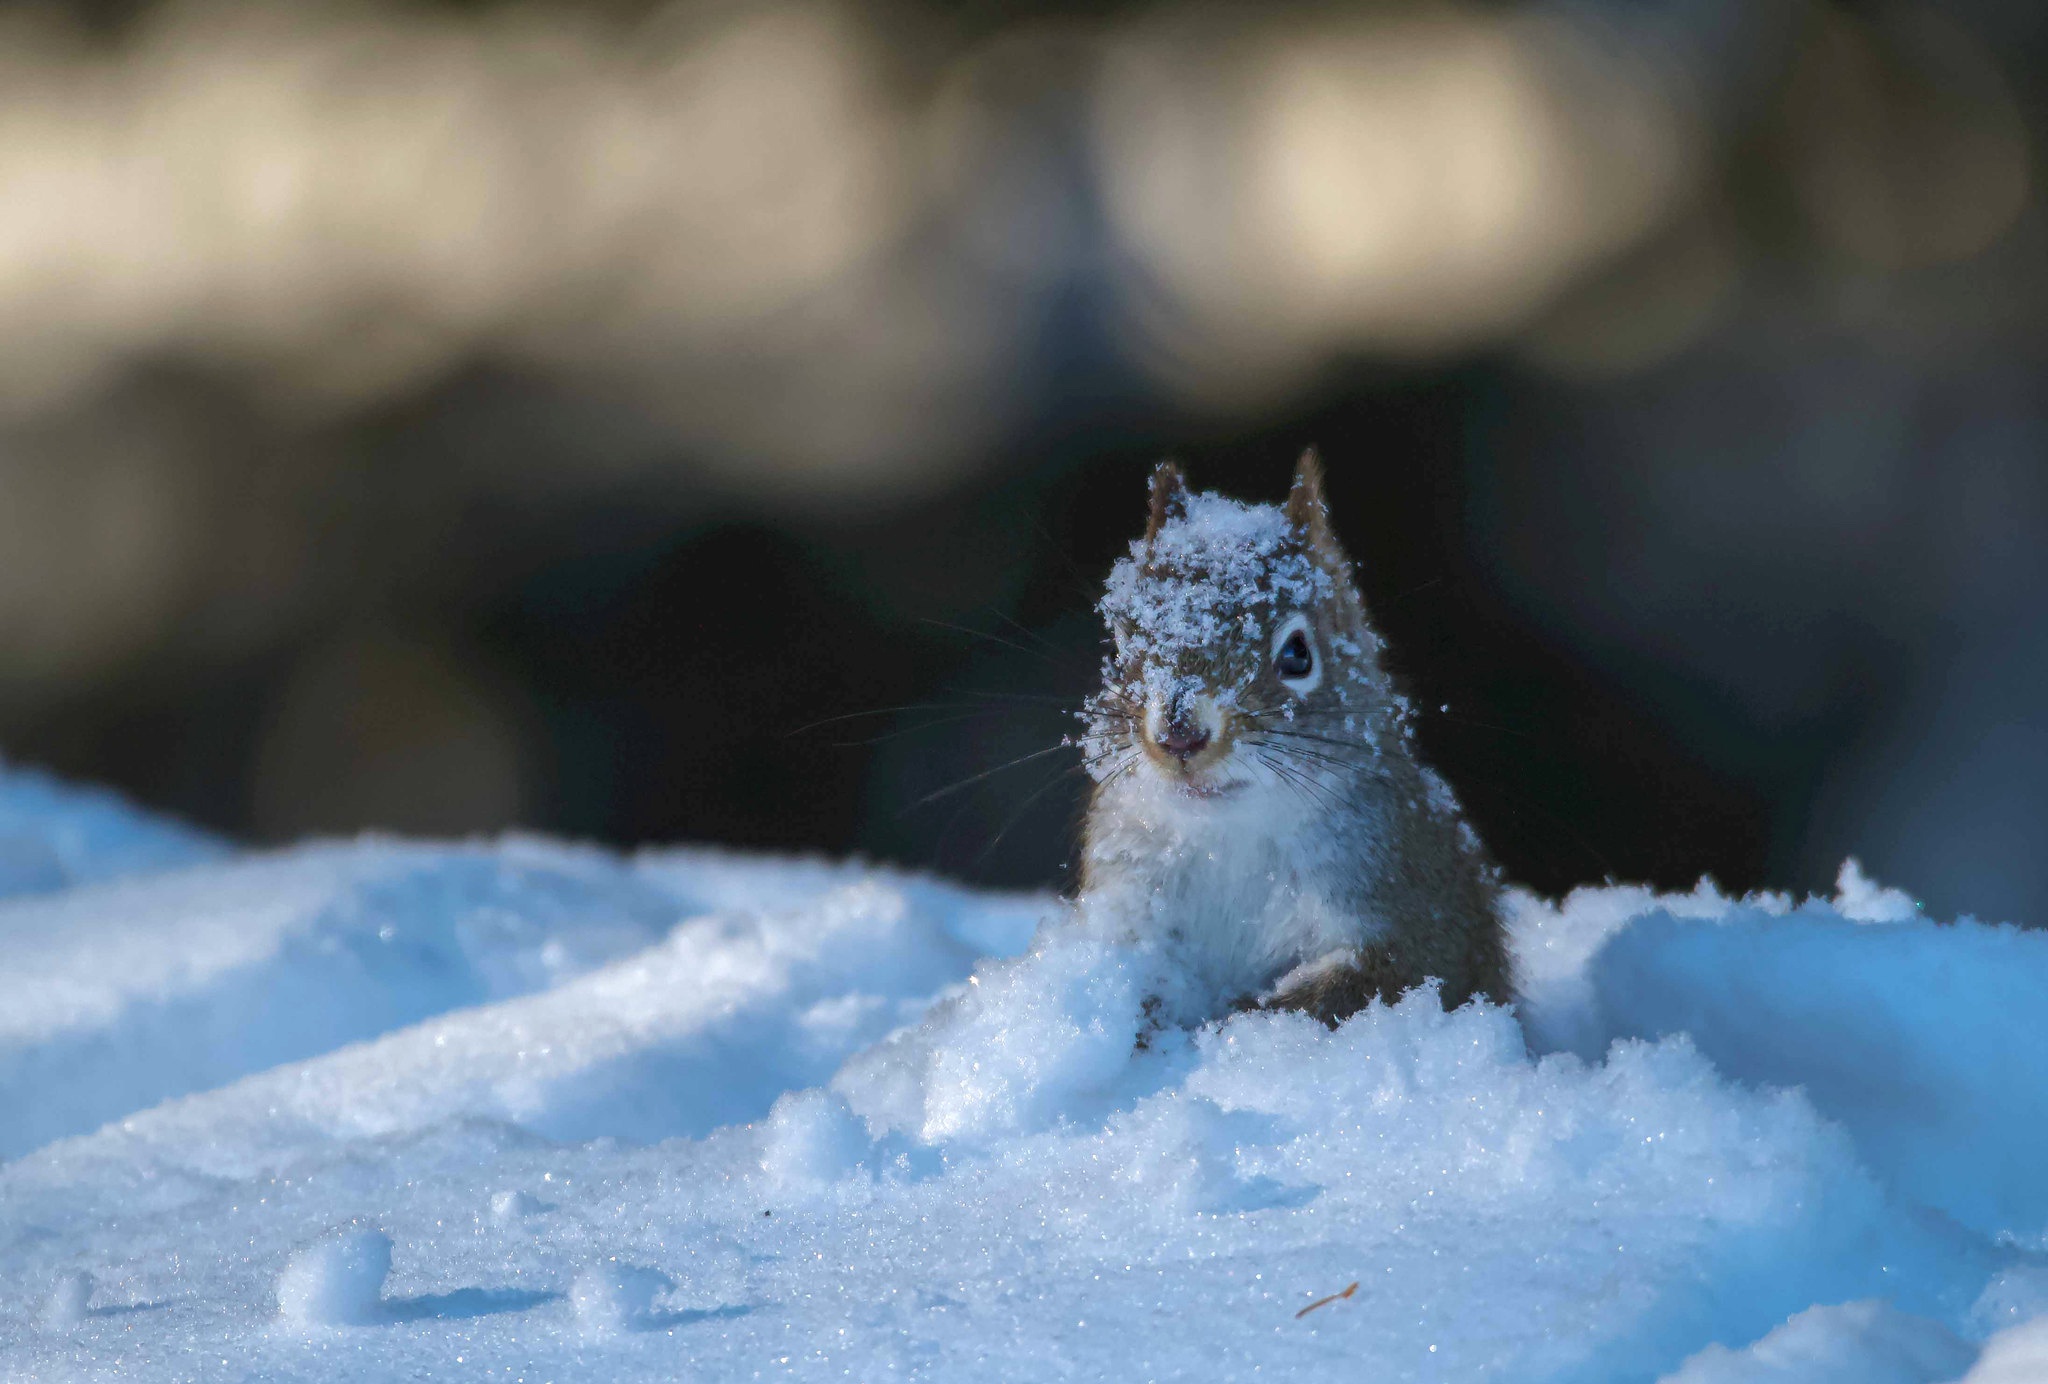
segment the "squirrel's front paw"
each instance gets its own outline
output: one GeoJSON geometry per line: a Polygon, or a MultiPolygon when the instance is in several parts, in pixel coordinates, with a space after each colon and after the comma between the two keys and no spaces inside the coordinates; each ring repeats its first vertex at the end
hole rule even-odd
{"type": "Polygon", "coordinates": [[[1341,950],[1305,964],[1283,976],[1273,990],[1256,1002],[1256,1008],[1303,1012],[1334,1028],[1378,998],[1390,1003],[1400,994],[1400,979],[1384,955],[1375,951],[1341,950]]]}

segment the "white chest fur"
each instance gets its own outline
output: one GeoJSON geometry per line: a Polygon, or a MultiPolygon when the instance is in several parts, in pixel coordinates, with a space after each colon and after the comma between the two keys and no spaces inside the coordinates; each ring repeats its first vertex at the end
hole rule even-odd
{"type": "Polygon", "coordinates": [[[1289,969],[1370,941],[1379,929],[1343,902],[1357,895],[1343,884],[1364,862],[1344,859],[1345,846],[1297,794],[1258,783],[1222,799],[1192,799],[1140,772],[1097,803],[1090,833],[1091,907],[1105,908],[1140,937],[1167,949],[1200,987],[1225,1000],[1262,992],[1289,969]]]}

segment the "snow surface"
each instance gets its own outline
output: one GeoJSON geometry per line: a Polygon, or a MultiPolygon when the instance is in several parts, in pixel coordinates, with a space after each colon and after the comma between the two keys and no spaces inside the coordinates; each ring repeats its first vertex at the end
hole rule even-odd
{"type": "Polygon", "coordinates": [[[1708,1346],[1667,1379],[1669,1384],[1931,1384],[1956,1378],[1974,1362],[1977,1351],[1937,1322],[1909,1316],[1879,1301],[1870,1300],[1834,1306],[1818,1306],[1798,1314],[1748,1348],[1734,1351],[1719,1345],[1708,1346]]]}
{"type": "Polygon", "coordinates": [[[955,1378],[1818,1381],[2011,1381],[2048,1378],[2048,1010],[2048,934],[1923,919],[1910,900],[1848,868],[1831,901],[1607,888],[1514,903],[1523,1004],[1446,1012],[1425,992],[1327,1031],[1298,1015],[1256,1013],[1136,1045],[1157,962],[1106,941],[1049,899],[980,894],[887,869],[678,851],[623,857],[529,839],[437,845],[370,839],[240,856],[106,800],[3,773],[10,840],[91,842],[90,867],[0,909],[0,1378],[47,1380],[955,1378]]]}
{"type": "Polygon", "coordinates": [[[8,765],[0,759],[0,898],[40,893],[122,875],[146,873],[225,856],[227,845],[201,831],[138,812],[112,792],[65,785],[38,771],[8,765]]]}

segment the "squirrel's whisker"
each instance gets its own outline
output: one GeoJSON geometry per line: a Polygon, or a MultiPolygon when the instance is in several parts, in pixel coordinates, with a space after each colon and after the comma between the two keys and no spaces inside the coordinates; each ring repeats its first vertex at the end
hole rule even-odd
{"type": "Polygon", "coordinates": [[[1334,809],[1341,806],[1341,800],[1331,790],[1318,784],[1295,768],[1273,760],[1267,760],[1268,766],[1292,785],[1303,800],[1317,802],[1325,807],[1334,809]]]}
{"type": "Polygon", "coordinates": [[[1361,761],[1358,757],[1338,755],[1325,750],[1307,748],[1299,745],[1284,744],[1267,738],[1263,732],[1253,731],[1244,736],[1248,741],[1266,745],[1277,751],[1293,756],[1347,769],[1359,766],[1361,761]]]}
{"type": "MultiPolygon", "coordinates": [[[[994,715],[1045,709],[1033,704],[1037,699],[1021,694],[971,692],[964,695],[975,697],[977,701],[964,701],[911,703],[871,708],[826,717],[807,723],[787,732],[785,738],[790,738],[832,725],[856,720],[921,711],[958,712],[969,714],[994,715]],[[1021,704],[1012,706],[992,705],[1000,699],[1013,699],[1021,704]]],[[[1048,698],[1044,701],[1056,703],[1062,708],[1079,706],[1076,698],[1048,698]]]]}
{"type": "Polygon", "coordinates": [[[795,728],[786,733],[786,738],[794,737],[828,726],[855,720],[916,711],[952,711],[960,709],[959,703],[911,703],[844,713],[818,719],[795,728]]]}
{"type": "Polygon", "coordinates": [[[1341,805],[1341,800],[1328,788],[1316,782],[1296,768],[1269,757],[1264,753],[1259,753],[1260,760],[1286,781],[1292,784],[1305,801],[1313,798],[1333,809],[1341,805]]]}
{"type": "Polygon", "coordinates": [[[1255,757],[1288,786],[1295,796],[1305,803],[1311,802],[1310,798],[1297,780],[1281,765],[1259,750],[1253,750],[1255,757]]]}
{"type": "Polygon", "coordinates": [[[1051,655],[995,634],[931,617],[920,617],[920,623],[932,626],[986,641],[1025,655],[1032,658],[1050,662],[1051,655]]]}
{"type": "Polygon", "coordinates": [[[1264,745],[1260,751],[1260,760],[1272,768],[1307,778],[1313,782],[1317,782],[1317,778],[1276,745],[1264,745]]]}
{"type": "Polygon", "coordinates": [[[982,864],[1008,834],[1022,819],[1030,807],[1055,787],[1072,776],[1084,772],[1081,765],[1064,766],[1045,781],[1041,786],[1025,798],[1006,818],[996,833],[975,857],[972,864],[977,867],[982,864]]]}
{"type": "Polygon", "coordinates": [[[1072,655],[1074,650],[1063,648],[1037,631],[1032,630],[1014,617],[998,608],[990,607],[991,613],[1015,629],[1023,636],[1037,643],[1050,655],[1056,657],[1067,657],[1072,655]]]}
{"type": "Polygon", "coordinates": [[[1027,704],[1047,704],[1078,709],[1084,699],[1076,696],[1057,694],[987,691],[979,689],[961,689],[961,695],[1027,704]]]}
{"type": "Polygon", "coordinates": [[[1247,741],[1256,740],[1276,752],[1302,760],[1309,760],[1326,765],[1342,774],[1389,785],[1397,780],[1395,776],[1378,760],[1361,755],[1354,757],[1335,755],[1293,744],[1283,744],[1264,739],[1269,732],[1254,732],[1246,736],[1247,741]]]}
{"type": "Polygon", "coordinates": [[[872,746],[968,721],[1007,714],[1013,708],[991,708],[975,711],[966,711],[898,728],[859,740],[825,742],[834,748],[854,748],[872,746]]]}
{"type": "Polygon", "coordinates": [[[902,811],[907,812],[930,804],[1008,770],[1072,748],[1069,744],[1062,743],[1047,747],[1021,756],[947,785],[916,800],[902,811]]]}
{"type": "Polygon", "coordinates": [[[1332,737],[1267,725],[1261,727],[1261,733],[1293,739],[1300,739],[1330,745],[1356,749],[1374,756],[1381,754],[1381,747],[1368,741],[1332,737]]]}

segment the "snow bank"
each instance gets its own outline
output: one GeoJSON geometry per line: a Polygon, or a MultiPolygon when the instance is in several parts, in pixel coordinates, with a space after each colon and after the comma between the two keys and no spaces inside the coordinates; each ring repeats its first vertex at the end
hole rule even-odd
{"type": "Polygon", "coordinates": [[[1850,871],[1829,902],[1614,888],[1515,903],[1522,1014],[1476,1004],[1447,1015],[1427,991],[1328,1031],[1297,1015],[1251,1013],[1190,1034],[1152,1024],[1170,970],[1064,916],[1023,948],[1049,900],[987,897],[887,871],[681,852],[631,859],[530,841],[444,846],[371,841],[188,864],[151,880],[94,884],[0,905],[0,1108],[13,1159],[0,1167],[0,1375],[44,1380],[829,1377],[1215,1379],[1920,1381],[2033,1379],[2048,1342],[2047,1195],[2026,1174],[2042,1143],[2048,935],[1922,920],[1910,902],[1850,871]]]}
{"type": "Polygon", "coordinates": [[[1962,1384],[2037,1384],[2048,1377],[2048,1315],[2001,1333],[1988,1342],[1976,1364],[1962,1380],[1962,1384]]]}
{"type": "Polygon", "coordinates": [[[1976,1360],[1977,1350],[1937,1322],[1909,1315],[1875,1300],[1807,1309],[1744,1350],[1711,1345],[1665,1379],[1662,1384],[1939,1384],[1957,1379],[1976,1360]]]}
{"type": "MultiPolygon", "coordinates": [[[[741,970],[793,963],[809,940],[810,914],[761,943],[751,913],[717,912],[737,896],[800,901],[837,888],[872,891],[919,916],[896,940],[920,954],[903,965],[927,991],[964,974],[980,944],[1007,939],[1013,950],[1039,910],[1038,903],[966,907],[939,885],[852,870],[796,863],[782,869],[690,851],[625,861],[601,852],[516,839],[491,845],[429,846],[374,839],[243,858],[213,868],[0,904],[0,1103],[0,1157],[159,1103],[460,1009],[468,1017],[415,1039],[436,1049],[424,1062],[375,1051],[354,1059],[377,1095],[361,1098],[345,1074],[279,1076],[272,1111],[319,1110],[322,1130],[387,1131],[471,1092],[471,1108],[532,1112],[563,1082],[578,1082],[592,1101],[608,1060],[639,1062],[647,1091],[664,1090],[646,1064],[660,1061],[658,1030],[692,1020],[675,1003],[686,992],[723,1005],[741,970]],[[634,966],[563,995],[565,984],[627,956],[634,966]],[[383,1084],[392,1067],[438,1075],[438,1084],[383,1084]],[[453,1051],[491,1051],[497,1077],[454,1059],[453,1051]],[[538,1007],[491,1006],[541,991],[538,1007]],[[601,1033],[577,1024],[578,1005],[592,1010],[601,1033]],[[972,911],[958,942],[942,929],[972,911]],[[560,1044],[526,1037],[554,1030],[568,1034],[560,1044]],[[473,1093],[493,1082],[498,1106],[473,1093]]],[[[625,1101],[647,1118],[587,1130],[654,1138],[657,1118],[683,1129],[759,1113],[750,1105],[658,1117],[636,1094],[625,1101]]],[[[860,1001],[840,988],[840,1008],[808,1017],[809,1032],[844,1025],[872,1037],[881,1000],[860,1001]]],[[[826,956],[836,986],[859,973],[853,957],[826,956]]],[[[676,1088],[669,1106],[691,1104],[691,1093],[676,1088]]]]}
{"type": "MultiPolygon", "coordinates": [[[[900,1033],[853,1059],[834,1081],[834,1088],[876,1133],[904,1132],[928,1142],[946,1140],[978,1142],[1039,1129],[1062,1120],[1096,1118],[1128,1100],[1147,997],[1164,987],[1158,956],[1113,942],[1079,920],[1064,919],[1041,934],[1029,957],[983,968],[923,1025],[900,1033]]],[[[1160,1052],[1185,1047],[1185,1035],[1161,1033],[1147,1040],[1160,1052]]]]}
{"type": "Polygon", "coordinates": [[[225,843],[192,828],[138,810],[111,792],[64,784],[40,772],[0,762],[0,897],[43,893],[105,879],[152,872],[218,859],[228,852],[225,843]]]}
{"type": "MultiPolygon", "coordinates": [[[[716,914],[687,921],[641,952],[535,995],[456,1010],[409,1028],[137,1113],[89,1140],[57,1144],[16,1164],[17,1176],[72,1178],[87,1159],[114,1171],[168,1157],[187,1174],[245,1178],[286,1168],[306,1147],[415,1134],[455,1121],[485,1122],[563,1141],[610,1137],[649,1142],[760,1118],[780,1093],[822,1082],[850,1054],[924,1011],[935,995],[967,975],[977,955],[945,929],[962,897],[927,885],[909,892],[878,878],[829,890],[807,906],[764,915],[716,914]]],[[[1042,900],[983,900],[979,926],[1021,943],[1044,908],[1042,900]]]]}
{"type": "Polygon", "coordinates": [[[386,842],[324,847],[0,903],[0,1075],[0,1155],[14,1154],[187,1091],[203,1089],[447,1010],[535,990],[651,943],[677,918],[677,901],[600,857],[536,845],[437,849],[386,842]]]}
{"type": "Polygon", "coordinates": [[[2048,1134],[2048,933],[1966,920],[1945,926],[1920,917],[1903,895],[1875,889],[1850,862],[1836,903],[1722,899],[1709,889],[1664,899],[1629,890],[1579,891],[1558,908],[1524,900],[1518,921],[1536,954],[1584,951],[1584,962],[1557,985],[1537,965],[1531,999],[1532,1041],[1592,1055],[1617,1038],[1687,1034],[1724,1074],[1743,1082],[1800,1088],[1819,1110],[1851,1131],[1865,1160],[1905,1197],[1986,1235],[2039,1245],[2048,1239],[2048,1180],[2040,1173],[2048,1134]]]}

